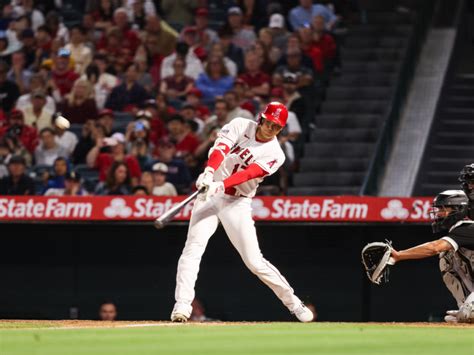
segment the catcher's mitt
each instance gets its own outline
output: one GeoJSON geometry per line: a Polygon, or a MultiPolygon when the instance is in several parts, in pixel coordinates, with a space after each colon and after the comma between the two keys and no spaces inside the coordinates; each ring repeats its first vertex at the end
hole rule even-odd
{"type": "Polygon", "coordinates": [[[362,258],[362,262],[366,270],[369,280],[374,283],[379,285],[381,281],[388,282],[389,270],[387,265],[394,265],[394,261],[391,257],[391,253],[392,249],[391,242],[387,241],[388,242],[375,242],[367,244],[363,249],[361,253],[362,258]]]}

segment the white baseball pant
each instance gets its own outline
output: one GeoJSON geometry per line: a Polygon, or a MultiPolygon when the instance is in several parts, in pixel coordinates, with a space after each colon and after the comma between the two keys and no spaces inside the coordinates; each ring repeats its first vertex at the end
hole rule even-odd
{"type": "Polygon", "coordinates": [[[218,221],[220,220],[231,242],[239,253],[246,266],[266,284],[277,296],[288,309],[292,311],[301,305],[301,300],[295,296],[293,290],[287,281],[271,263],[264,259],[259,247],[256,230],[252,216],[251,199],[244,197],[236,197],[221,193],[204,201],[197,199],[193,208],[186,243],[178,263],[177,276],[177,283],[175,293],[176,303],[172,312],[182,313],[189,318],[192,310],[191,303],[196,295],[194,289],[201,259],[210,238],[215,232],[218,226],[218,221]]]}

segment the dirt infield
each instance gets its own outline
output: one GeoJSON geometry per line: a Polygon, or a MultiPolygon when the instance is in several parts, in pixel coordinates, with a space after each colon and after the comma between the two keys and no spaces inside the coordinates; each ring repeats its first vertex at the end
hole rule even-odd
{"type": "MultiPolygon", "coordinates": [[[[167,321],[106,321],[84,320],[0,320],[0,329],[36,329],[40,328],[47,329],[76,329],[99,328],[122,328],[145,327],[161,327],[184,326],[228,326],[245,325],[270,324],[275,322],[200,322],[174,323],[167,321]]],[[[353,323],[317,322],[320,324],[343,324],[352,325],[355,327],[363,325],[365,326],[369,325],[405,327],[438,328],[474,328],[474,324],[438,323],[419,322],[407,323],[393,322],[379,323],[375,322],[361,323],[353,323]]]]}

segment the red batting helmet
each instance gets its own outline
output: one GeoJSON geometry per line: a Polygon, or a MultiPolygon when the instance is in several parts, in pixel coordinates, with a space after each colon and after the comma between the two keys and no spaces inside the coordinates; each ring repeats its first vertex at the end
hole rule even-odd
{"type": "Polygon", "coordinates": [[[285,126],[287,121],[288,115],[288,111],[285,105],[279,102],[273,101],[275,102],[270,102],[266,107],[264,111],[260,114],[260,116],[267,120],[275,123],[283,127],[285,126]]]}

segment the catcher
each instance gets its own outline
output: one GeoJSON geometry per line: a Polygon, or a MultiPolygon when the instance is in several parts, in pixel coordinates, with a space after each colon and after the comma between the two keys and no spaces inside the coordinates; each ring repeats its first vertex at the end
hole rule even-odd
{"type": "Polygon", "coordinates": [[[378,285],[381,281],[388,281],[388,268],[398,262],[405,260],[426,258],[439,254],[440,262],[440,268],[443,280],[449,290],[456,300],[459,310],[447,311],[446,322],[474,323],[474,222],[467,218],[469,211],[469,201],[465,193],[460,190],[446,190],[435,197],[431,212],[433,234],[443,234],[442,238],[404,250],[398,251],[392,248],[391,243],[370,243],[362,250],[362,261],[366,269],[369,279],[378,285]]]}

